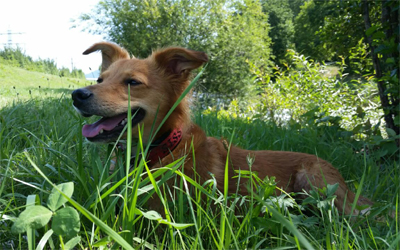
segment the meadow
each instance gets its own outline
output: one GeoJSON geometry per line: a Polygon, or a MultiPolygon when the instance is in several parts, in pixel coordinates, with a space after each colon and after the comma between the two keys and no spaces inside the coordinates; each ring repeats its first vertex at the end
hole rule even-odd
{"type": "Polygon", "coordinates": [[[399,219],[400,173],[398,158],[398,150],[392,155],[383,154],[379,149],[368,147],[368,143],[350,136],[336,126],[310,123],[306,125],[292,124],[279,125],[271,121],[243,118],[226,111],[200,109],[201,105],[193,105],[193,119],[211,136],[226,138],[233,143],[247,149],[287,150],[314,154],[331,162],[341,173],[351,189],[375,202],[369,215],[361,216],[344,216],[333,206],[335,185],[329,185],[325,188],[307,193],[305,202],[299,204],[295,194],[272,195],[276,186],[273,177],[260,181],[254,173],[238,173],[238,178],[251,178],[256,190],[250,196],[227,195],[217,190],[213,178],[201,185],[186,177],[182,171],[183,159],[177,159],[175,163],[160,169],[150,170],[141,162],[136,162],[134,170],[128,174],[122,160],[128,156],[118,153],[117,169],[109,174],[110,158],[113,146],[91,144],[81,137],[81,128],[89,120],[81,117],[73,109],[69,94],[72,90],[90,83],[82,80],[62,78],[2,65],[0,69],[0,216],[0,249],[116,249],[219,249],[400,249],[399,219]],[[166,213],[162,216],[146,209],[146,204],[153,194],[161,196],[166,213]],[[17,220],[23,211],[30,211],[32,217],[37,214],[40,220],[34,221],[28,216],[25,223],[17,220]],[[175,182],[174,187],[162,193],[159,188],[166,180],[175,182]],[[66,214],[64,221],[59,214],[66,214]]]}
{"type": "Polygon", "coordinates": [[[83,86],[85,86],[92,83],[84,79],[66,78],[51,74],[46,74],[34,71],[29,71],[22,68],[9,65],[5,63],[0,63],[0,108],[13,102],[24,101],[35,98],[44,99],[48,97],[51,98],[60,97],[61,94],[69,93],[70,90],[83,86]]]}

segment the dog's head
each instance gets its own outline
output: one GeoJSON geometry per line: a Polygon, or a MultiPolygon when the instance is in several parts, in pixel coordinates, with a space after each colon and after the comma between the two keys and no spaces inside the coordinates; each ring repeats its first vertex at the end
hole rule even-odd
{"type": "MultiPolygon", "coordinates": [[[[86,117],[94,115],[103,117],[93,124],[85,125],[82,130],[82,134],[89,140],[95,142],[115,142],[127,122],[128,102],[128,88],[130,88],[130,104],[133,118],[132,123],[133,128],[144,123],[143,139],[145,143],[148,141],[153,123],[156,129],[172,106],[189,84],[190,71],[199,67],[208,60],[207,54],[178,47],[165,48],[152,53],[148,58],[144,59],[131,58],[126,50],[112,43],[103,42],[95,44],[85,51],[85,55],[100,50],[102,54],[101,74],[97,80],[98,84],[75,90],[72,94],[73,104],[80,114],[86,117]]],[[[185,99],[174,111],[163,126],[159,133],[183,126],[189,121],[188,105],[185,99]]],[[[137,138],[138,130],[132,128],[132,137],[137,138]]],[[[124,140],[127,135],[123,135],[124,140]]]]}

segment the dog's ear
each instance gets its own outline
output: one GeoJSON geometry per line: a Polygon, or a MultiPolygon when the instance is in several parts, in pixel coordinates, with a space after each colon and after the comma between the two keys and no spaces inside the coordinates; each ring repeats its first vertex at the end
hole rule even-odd
{"type": "Polygon", "coordinates": [[[101,72],[103,72],[114,62],[121,59],[129,59],[130,57],[128,52],[124,49],[115,44],[106,42],[101,42],[93,45],[82,53],[85,55],[87,55],[93,52],[101,50],[102,54],[102,63],[101,72]]]}
{"type": "Polygon", "coordinates": [[[208,61],[208,57],[206,53],[186,49],[178,47],[169,48],[155,52],[154,57],[159,66],[163,67],[168,72],[173,74],[180,75],[185,72],[188,72],[199,67],[208,61]]]}

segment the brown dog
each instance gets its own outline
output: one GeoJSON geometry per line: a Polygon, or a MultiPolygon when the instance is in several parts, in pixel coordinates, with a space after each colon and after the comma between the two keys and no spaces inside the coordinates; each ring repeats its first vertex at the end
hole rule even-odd
{"type": "MultiPolygon", "coordinates": [[[[195,157],[196,172],[202,182],[210,178],[210,173],[214,174],[219,189],[223,190],[226,158],[228,153],[226,145],[223,140],[207,137],[204,131],[191,121],[188,100],[184,99],[171,114],[156,136],[154,141],[150,141],[151,128],[154,122],[156,128],[189,84],[190,71],[199,67],[209,59],[205,53],[177,47],[168,48],[156,51],[146,59],[131,58],[125,50],[115,44],[103,42],[95,44],[83,53],[88,54],[100,50],[102,54],[102,63],[101,74],[98,80],[99,84],[75,90],[72,94],[74,107],[84,116],[90,116],[95,115],[103,117],[95,123],[83,127],[82,134],[90,141],[107,143],[116,141],[126,123],[128,104],[128,86],[130,91],[132,114],[136,114],[132,121],[133,127],[144,124],[144,128],[142,132],[143,142],[157,144],[151,150],[147,159],[152,167],[157,167],[168,164],[187,154],[184,173],[190,176],[194,176],[192,153],[187,152],[193,142],[195,157]]],[[[236,174],[234,170],[248,170],[247,156],[251,155],[254,159],[252,171],[257,172],[260,178],[267,176],[275,176],[279,186],[288,192],[298,192],[311,190],[312,186],[323,187],[327,184],[339,183],[339,187],[336,192],[337,197],[335,204],[341,212],[343,208],[346,214],[351,213],[351,205],[354,201],[356,195],[349,190],[339,172],[329,163],[313,155],[301,153],[276,151],[251,151],[232,146],[230,150],[229,161],[229,192],[234,193],[238,186],[237,179],[231,178],[236,174]]],[[[358,205],[372,204],[368,199],[360,197],[358,205]]],[[[137,129],[132,129],[133,139],[138,139],[137,129]]],[[[247,193],[247,188],[240,188],[243,194],[247,193]]],[[[239,185],[245,184],[243,179],[239,185]]]]}

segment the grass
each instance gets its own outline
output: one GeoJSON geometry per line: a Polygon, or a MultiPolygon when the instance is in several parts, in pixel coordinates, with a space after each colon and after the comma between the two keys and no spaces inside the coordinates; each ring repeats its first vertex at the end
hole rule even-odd
{"type": "MultiPolygon", "coordinates": [[[[308,200],[318,208],[306,211],[290,197],[294,194],[286,194],[276,197],[267,195],[268,190],[274,190],[274,180],[259,180],[251,173],[239,173],[240,178],[253,178],[257,190],[247,197],[225,194],[216,189],[216,184],[211,175],[209,181],[201,185],[187,177],[181,168],[185,159],[177,159],[175,163],[156,170],[147,169],[143,161],[138,161],[134,171],[127,175],[122,161],[117,161],[117,170],[109,174],[109,157],[112,147],[90,144],[81,137],[81,128],[86,121],[74,111],[68,94],[62,94],[46,90],[47,96],[35,97],[22,92],[18,98],[8,96],[8,104],[0,110],[0,248],[29,249],[26,235],[11,234],[12,221],[26,208],[27,200],[32,194],[36,195],[38,204],[45,205],[54,184],[73,182],[75,187],[69,206],[74,206],[81,213],[80,242],[75,248],[87,249],[102,248],[117,248],[125,243],[138,249],[214,249],[275,248],[378,249],[399,249],[399,220],[388,217],[388,210],[399,206],[400,175],[399,162],[392,159],[378,159],[373,152],[361,153],[358,142],[354,143],[350,138],[343,139],[328,127],[310,127],[299,130],[291,127],[281,127],[256,120],[252,121],[222,117],[215,113],[205,113],[199,110],[194,111],[193,118],[210,136],[223,137],[244,148],[298,151],[315,154],[333,163],[341,172],[351,188],[376,202],[370,216],[351,219],[339,215],[337,210],[331,206],[334,197],[323,198],[311,193],[308,200]],[[154,192],[164,200],[165,215],[159,215],[147,208],[154,192]],[[166,181],[175,183],[173,188],[162,187],[166,181]],[[366,178],[361,182],[363,174],[366,178]]],[[[68,242],[68,238],[49,236],[51,224],[36,230],[36,239],[32,247],[40,246],[39,241],[43,238],[47,248],[58,249],[61,242],[68,242]]],[[[119,160],[127,156],[119,155],[119,160]]]]}
{"type": "Polygon", "coordinates": [[[60,97],[62,94],[67,93],[74,89],[91,84],[89,81],[82,79],[78,79],[61,77],[49,74],[44,74],[42,73],[29,71],[21,68],[18,68],[3,64],[0,64],[0,108],[14,101],[25,101],[34,98],[48,98],[46,97],[56,98],[60,97]]]}

